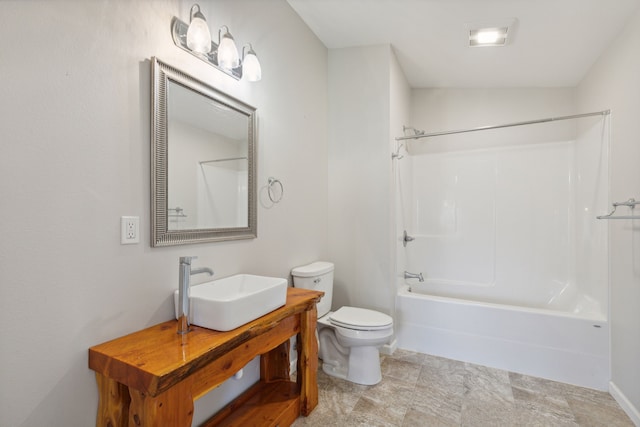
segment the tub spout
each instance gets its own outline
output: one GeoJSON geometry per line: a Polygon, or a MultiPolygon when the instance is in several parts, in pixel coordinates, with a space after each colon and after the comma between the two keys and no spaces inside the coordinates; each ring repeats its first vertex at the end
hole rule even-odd
{"type": "Polygon", "coordinates": [[[412,273],[405,271],[404,272],[404,278],[407,279],[418,279],[420,283],[421,282],[424,282],[424,279],[422,273],[412,273]]]}

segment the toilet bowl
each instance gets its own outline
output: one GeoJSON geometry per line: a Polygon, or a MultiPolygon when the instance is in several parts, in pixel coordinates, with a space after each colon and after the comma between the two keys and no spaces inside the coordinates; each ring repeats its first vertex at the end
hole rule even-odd
{"type": "Polygon", "coordinates": [[[391,317],[377,311],[345,306],[334,312],[330,312],[318,320],[318,327],[320,343],[320,356],[323,362],[322,367],[323,371],[329,375],[345,379],[355,383],[369,385],[377,384],[381,379],[379,348],[390,340],[393,335],[393,327],[391,317]],[[343,322],[345,317],[349,318],[349,323],[343,322]]]}
{"type": "Polygon", "coordinates": [[[325,295],[317,305],[318,322],[319,355],[322,360],[322,369],[326,374],[360,384],[369,385],[377,384],[381,379],[379,348],[390,341],[393,335],[393,319],[388,315],[372,310],[346,306],[339,309],[334,312],[330,311],[332,298],[334,265],[327,262],[317,262],[292,269],[294,287],[324,291],[325,295]]]}

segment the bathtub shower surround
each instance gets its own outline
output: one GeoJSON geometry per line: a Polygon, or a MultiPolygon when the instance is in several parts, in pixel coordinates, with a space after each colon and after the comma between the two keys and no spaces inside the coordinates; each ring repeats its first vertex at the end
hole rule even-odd
{"type": "Polygon", "coordinates": [[[397,310],[399,347],[605,390],[609,379],[608,325],[607,224],[595,218],[608,208],[608,116],[576,124],[575,139],[532,143],[526,134],[528,126],[519,127],[524,143],[518,143],[518,134],[512,131],[513,139],[506,144],[492,145],[484,140],[483,147],[431,152],[423,147],[399,161],[398,191],[404,204],[399,207],[404,228],[416,239],[400,250],[399,257],[406,265],[406,270],[423,274],[425,281],[399,279],[397,310]]]}

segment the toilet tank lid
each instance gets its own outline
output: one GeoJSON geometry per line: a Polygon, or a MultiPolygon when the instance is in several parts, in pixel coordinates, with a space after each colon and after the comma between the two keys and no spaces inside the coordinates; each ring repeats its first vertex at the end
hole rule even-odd
{"type": "Polygon", "coordinates": [[[318,261],[307,265],[301,266],[294,268],[291,272],[292,276],[299,277],[312,277],[328,273],[334,270],[334,264],[329,262],[318,261]]]}

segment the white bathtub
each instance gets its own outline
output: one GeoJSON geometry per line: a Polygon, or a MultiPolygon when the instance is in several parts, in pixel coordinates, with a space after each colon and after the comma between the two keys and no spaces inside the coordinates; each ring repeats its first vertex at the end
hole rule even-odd
{"type": "Polygon", "coordinates": [[[580,311],[580,304],[570,312],[471,301],[419,293],[416,285],[413,290],[406,284],[399,287],[396,305],[396,329],[399,348],[425,353],[601,390],[607,390],[609,378],[609,328],[605,316],[592,310],[580,311]]]}

